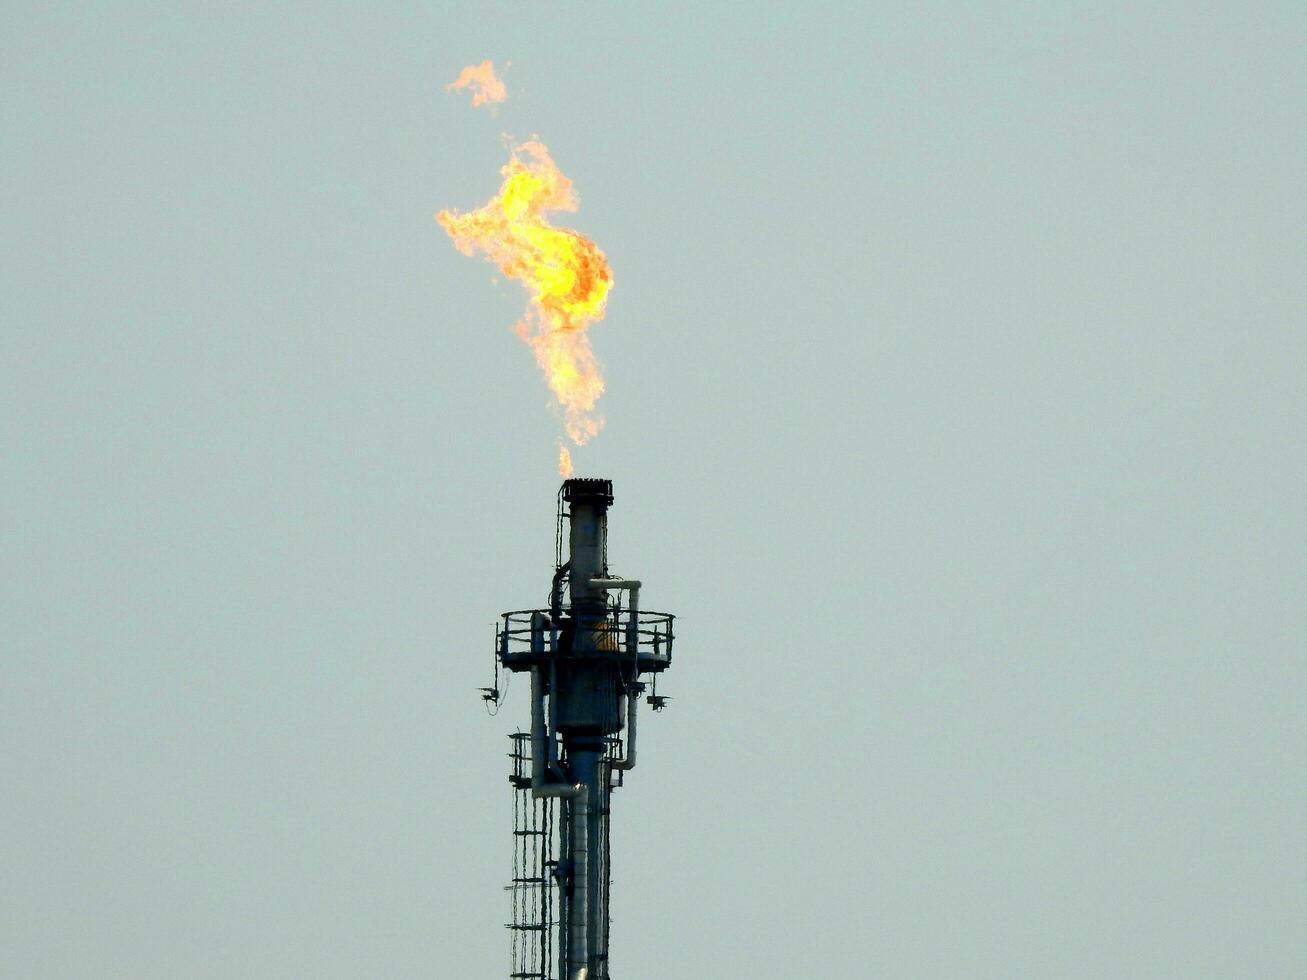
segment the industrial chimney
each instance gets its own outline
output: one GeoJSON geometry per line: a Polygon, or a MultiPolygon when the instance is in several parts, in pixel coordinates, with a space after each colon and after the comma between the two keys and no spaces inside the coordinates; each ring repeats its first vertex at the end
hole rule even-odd
{"type": "Polygon", "coordinates": [[[673,615],[640,610],[640,581],[611,575],[607,561],[607,513],[613,501],[611,480],[567,479],[559,492],[555,564],[548,608],[504,613],[496,632],[495,685],[484,690],[485,700],[499,706],[498,668],[530,675],[530,731],[512,734],[512,783],[514,794],[514,859],[513,866],[510,977],[546,980],[609,980],[609,825],[611,793],[635,765],[637,706],[646,689],[642,675],[655,680],[646,699],[654,711],[664,707],[667,699],[656,694],[656,676],[672,663],[673,615]],[[563,520],[567,520],[567,559],[563,559],[563,520]]]}

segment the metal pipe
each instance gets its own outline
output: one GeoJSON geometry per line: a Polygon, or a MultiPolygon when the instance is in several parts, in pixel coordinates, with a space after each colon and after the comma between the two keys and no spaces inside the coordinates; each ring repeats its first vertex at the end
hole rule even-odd
{"type": "Polygon", "coordinates": [[[598,589],[626,590],[630,592],[629,610],[626,641],[628,653],[634,658],[638,658],[639,614],[639,592],[642,585],[641,581],[621,578],[595,577],[590,579],[590,585],[598,589]]]}
{"type": "MultiPolygon", "coordinates": [[[[558,679],[557,658],[551,655],[550,662],[550,708],[547,744],[547,771],[552,774],[558,771],[556,756],[557,750],[556,736],[558,721],[558,679]]],[[[551,632],[551,651],[557,651],[557,636],[551,632]]]]}
{"type": "Polygon", "coordinates": [[[588,609],[597,613],[594,607],[602,602],[602,597],[591,584],[592,579],[604,576],[607,570],[604,561],[606,530],[606,503],[594,498],[574,498],[571,503],[569,536],[570,592],[573,614],[588,609]]]}
{"type": "Polygon", "coordinates": [[[580,796],[587,789],[583,783],[547,782],[547,761],[552,761],[553,754],[551,733],[545,728],[544,719],[542,681],[539,667],[533,667],[531,672],[532,760],[532,795],[537,798],[559,798],[571,800],[580,796]]]}
{"type": "Polygon", "coordinates": [[[557,798],[575,800],[585,793],[586,789],[585,784],[547,783],[542,786],[533,790],[533,796],[539,798],[557,798]]]}
{"type": "Polygon", "coordinates": [[[571,561],[569,560],[560,566],[555,572],[552,580],[550,606],[551,616],[555,621],[561,614],[561,603],[562,579],[570,573],[571,561]]]}
{"type": "Polygon", "coordinates": [[[544,784],[546,757],[546,732],[544,720],[543,695],[543,686],[540,666],[532,666],[531,671],[531,723],[532,769],[531,783],[533,790],[539,790],[544,784]]]}
{"type": "Polygon", "coordinates": [[[554,783],[546,781],[547,773],[546,760],[552,761],[552,739],[544,724],[543,695],[539,668],[535,666],[532,670],[531,698],[532,730],[532,795],[537,798],[559,798],[571,800],[579,797],[586,790],[583,783],[554,783]]]}
{"type": "Polygon", "coordinates": [[[569,942],[568,947],[568,967],[573,980],[583,980],[587,977],[590,957],[589,944],[589,921],[588,898],[590,889],[588,851],[589,817],[589,794],[586,786],[579,782],[576,787],[578,791],[572,800],[570,808],[571,846],[571,900],[568,905],[569,942]]]}
{"type": "Polygon", "coordinates": [[[639,693],[632,689],[627,698],[627,738],[625,748],[625,758],[611,761],[611,768],[624,771],[628,771],[634,768],[636,763],[637,708],[639,701],[639,693]]]}
{"type": "Polygon", "coordinates": [[[596,576],[590,579],[590,584],[596,588],[607,589],[624,589],[638,592],[642,584],[640,580],[633,580],[621,578],[596,576]]]}
{"type": "Polygon", "coordinates": [[[587,846],[589,817],[589,790],[583,781],[572,784],[546,782],[546,754],[552,757],[552,740],[544,725],[543,684],[540,667],[531,668],[532,797],[537,798],[556,798],[570,801],[571,900],[568,905],[569,939],[568,947],[569,969],[574,980],[584,980],[588,975],[588,921],[587,898],[589,891],[589,867],[587,846]]]}

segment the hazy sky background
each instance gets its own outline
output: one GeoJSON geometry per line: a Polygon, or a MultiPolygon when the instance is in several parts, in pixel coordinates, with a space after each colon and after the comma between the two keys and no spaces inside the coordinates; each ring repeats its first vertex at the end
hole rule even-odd
{"type": "Polygon", "coordinates": [[[1307,530],[1304,519],[1304,206],[1307,10],[1301,3],[803,5],[524,3],[383,5],[6,4],[0,14],[3,240],[0,292],[0,975],[6,978],[506,977],[510,816],[505,733],[527,721],[522,688],[489,720],[474,689],[490,682],[494,616],[545,602],[552,562],[557,423],[529,352],[511,332],[525,295],[452,247],[432,213],[480,205],[497,189],[506,133],[543,138],[582,197],[574,219],[610,256],[617,285],[593,340],[608,373],[607,428],[577,469],[615,480],[611,566],[645,581],[644,604],[680,614],[672,709],[642,724],[640,766],[614,801],[614,974],[637,978],[1286,978],[1307,976],[1307,530]],[[443,90],[461,66],[505,60],[511,100],[494,116],[443,90]]]}

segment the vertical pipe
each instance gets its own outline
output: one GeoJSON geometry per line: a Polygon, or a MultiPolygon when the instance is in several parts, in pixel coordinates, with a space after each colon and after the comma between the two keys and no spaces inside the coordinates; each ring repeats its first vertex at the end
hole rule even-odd
{"type": "Polygon", "coordinates": [[[589,942],[589,901],[590,893],[589,840],[590,820],[589,789],[587,786],[572,802],[571,830],[572,834],[572,900],[569,904],[569,967],[575,980],[584,980],[587,974],[590,959],[589,942]]]}
{"type": "Polygon", "coordinates": [[[603,863],[608,793],[608,769],[600,762],[606,747],[603,736],[620,729],[620,696],[617,692],[618,667],[600,655],[595,636],[608,612],[605,586],[595,581],[606,576],[606,516],[613,495],[609,481],[576,479],[565,482],[563,493],[569,504],[568,570],[573,640],[570,656],[557,667],[557,682],[551,689],[551,710],[562,703],[553,728],[562,735],[566,764],[566,780],[580,790],[567,805],[570,876],[570,892],[567,903],[567,940],[566,977],[570,980],[598,980],[604,973],[606,909],[604,884],[608,878],[603,863]]]}
{"type": "Polygon", "coordinates": [[[572,799],[570,808],[571,860],[571,899],[567,906],[567,931],[569,935],[567,967],[570,977],[600,976],[595,967],[595,955],[599,952],[600,926],[608,915],[603,900],[603,837],[600,833],[600,822],[604,819],[605,795],[600,784],[600,765],[601,743],[583,742],[566,747],[570,776],[582,790],[572,799]]]}
{"type": "Polygon", "coordinates": [[[606,504],[601,500],[589,497],[571,500],[569,536],[570,593],[573,612],[577,612],[579,607],[587,611],[602,610],[604,591],[591,585],[591,579],[605,575],[603,554],[606,536],[606,504]]]}
{"type": "Polygon", "coordinates": [[[638,694],[633,688],[627,696],[627,737],[625,747],[625,758],[612,760],[611,765],[614,770],[628,771],[634,768],[636,764],[637,711],[639,700],[638,694]]]}
{"type": "Polygon", "coordinates": [[[629,592],[629,613],[627,642],[628,652],[634,660],[638,660],[639,628],[639,599],[640,583],[637,581],[632,583],[629,592]]]}
{"type": "MultiPolygon", "coordinates": [[[[550,698],[549,723],[547,741],[547,764],[549,773],[556,771],[556,753],[557,749],[556,740],[558,721],[558,677],[557,660],[555,656],[550,657],[550,698]]],[[[556,640],[553,649],[557,650],[556,640]]]]}
{"type": "Polygon", "coordinates": [[[532,788],[538,790],[544,783],[546,760],[546,734],[544,720],[543,693],[543,685],[540,666],[533,666],[531,670],[531,686],[530,697],[532,753],[532,788]]]}

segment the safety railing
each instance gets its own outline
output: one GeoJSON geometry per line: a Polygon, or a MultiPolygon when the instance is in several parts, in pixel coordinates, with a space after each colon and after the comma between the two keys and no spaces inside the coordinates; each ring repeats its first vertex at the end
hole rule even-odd
{"type": "Polygon", "coordinates": [[[520,610],[502,614],[496,630],[496,648],[500,661],[511,669],[523,669],[544,659],[559,656],[598,656],[629,657],[639,660],[641,670],[660,669],[670,664],[674,637],[674,614],[643,610],[633,614],[626,608],[614,609],[601,617],[577,620],[565,613],[555,621],[548,609],[520,610]]]}

